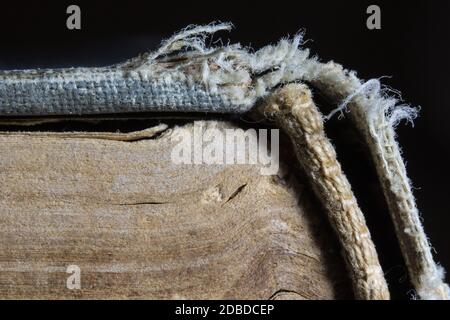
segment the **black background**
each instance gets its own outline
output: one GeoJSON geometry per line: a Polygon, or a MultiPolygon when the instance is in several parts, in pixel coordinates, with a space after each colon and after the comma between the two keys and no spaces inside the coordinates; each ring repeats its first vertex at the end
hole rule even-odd
{"type": "MultiPolygon", "coordinates": [[[[0,69],[65,67],[70,66],[100,66],[116,63],[158,46],[160,41],[189,24],[201,24],[216,21],[231,21],[236,28],[230,33],[220,33],[221,38],[257,48],[302,30],[306,31],[307,46],[324,61],[332,59],[351,69],[357,70],[360,77],[366,79],[388,75],[383,82],[401,91],[404,100],[416,106],[421,106],[421,116],[416,120],[414,130],[410,126],[400,125],[398,132],[409,174],[415,188],[415,195],[424,220],[424,227],[436,251],[435,258],[450,271],[450,219],[449,200],[450,127],[447,122],[450,117],[450,83],[449,79],[450,63],[450,1],[321,1],[317,0],[275,1],[210,1],[206,2],[192,1],[91,1],[87,2],[75,1],[36,2],[20,1],[0,2],[0,69]],[[66,7],[71,4],[80,5],[82,13],[82,30],[67,30],[66,25],[66,7]],[[382,14],[382,30],[368,30],[366,26],[366,7],[371,4],[380,5],[382,14]]],[[[363,201],[363,207],[381,255],[382,263],[391,285],[396,288],[393,296],[401,298],[407,296],[410,286],[404,281],[405,273],[395,240],[390,233],[392,229],[385,208],[373,207],[370,201],[363,201]]],[[[359,171],[357,161],[347,154],[354,145],[350,143],[341,147],[347,153],[338,152],[356,185],[365,185],[359,171]]],[[[364,199],[370,190],[355,188],[358,197],[364,199]]]]}

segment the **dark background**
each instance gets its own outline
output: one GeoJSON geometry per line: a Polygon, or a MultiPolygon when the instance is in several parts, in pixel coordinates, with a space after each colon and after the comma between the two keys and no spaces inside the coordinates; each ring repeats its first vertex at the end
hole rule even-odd
{"type": "MultiPolygon", "coordinates": [[[[324,61],[332,59],[351,69],[357,70],[360,77],[366,79],[388,75],[383,82],[401,91],[404,101],[423,108],[413,130],[410,126],[400,125],[398,132],[409,174],[415,188],[415,195],[424,220],[424,226],[434,248],[436,260],[450,271],[450,219],[449,200],[450,127],[447,122],[449,118],[450,83],[449,79],[450,63],[450,1],[321,1],[317,0],[273,1],[188,1],[179,2],[131,1],[69,1],[44,2],[17,1],[0,4],[0,69],[65,67],[70,66],[100,66],[116,63],[158,46],[160,41],[189,24],[201,24],[216,21],[232,21],[236,28],[230,33],[220,33],[221,38],[257,48],[302,30],[306,31],[307,46],[324,61]],[[66,7],[71,4],[80,5],[82,14],[82,30],[67,30],[66,25],[66,7]],[[366,26],[366,7],[374,3],[381,7],[382,30],[368,30],[366,26]]],[[[381,257],[394,297],[403,298],[411,294],[405,271],[385,208],[368,200],[377,191],[367,186],[377,179],[372,175],[364,175],[365,167],[357,162],[367,160],[354,143],[337,143],[338,153],[361,201],[381,257]],[[354,147],[356,156],[351,155],[354,147]]],[[[339,136],[331,125],[330,137],[335,138],[339,136]]]]}

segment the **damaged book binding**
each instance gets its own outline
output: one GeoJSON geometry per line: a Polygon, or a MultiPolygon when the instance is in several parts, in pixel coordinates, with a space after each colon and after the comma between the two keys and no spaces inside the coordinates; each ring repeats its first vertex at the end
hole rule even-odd
{"type": "MultiPolygon", "coordinates": [[[[0,116],[23,116],[74,115],[161,111],[235,113],[245,113],[254,107],[258,101],[274,94],[275,88],[291,83],[306,81],[333,101],[339,107],[327,117],[320,117],[320,121],[327,119],[337,112],[348,111],[350,118],[363,135],[373,158],[411,279],[419,297],[423,299],[449,299],[449,287],[443,282],[444,270],[434,262],[426,235],[421,224],[417,208],[395,136],[394,128],[401,119],[413,120],[417,114],[417,110],[408,106],[397,105],[398,100],[381,87],[379,80],[375,79],[364,82],[357,78],[356,74],[333,62],[322,63],[310,55],[308,50],[301,48],[302,34],[290,39],[283,39],[276,44],[267,46],[255,52],[237,45],[210,47],[205,46],[205,38],[218,31],[231,29],[231,24],[211,24],[204,26],[188,27],[162,43],[160,49],[110,67],[0,71],[0,116]]],[[[355,266],[350,256],[346,256],[356,284],[368,279],[359,279],[375,272],[380,279],[368,285],[384,287],[384,279],[377,259],[355,266]],[[368,268],[361,273],[361,266],[368,268]]],[[[388,294],[373,295],[374,290],[354,292],[358,298],[387,298],[388,294]]],[[[370,248],[374,248],[369,233],[355,230],[354,238],[366,237],[370,248]]],[[[297,138],[291,128],[285,128],[295,145],[297,138]]],[[[357,210],[357,220],[366,228],[362,214],[357,210]]],[[[278,119],[279,124],[291,124],[288,120],[278,119]]],[[[338,232],[341,242],[344,235],[338,232]]],[[[332,223],[337,217],[329,217],[332,223]]],[[[373,250],[372,259],[377,253],[373,250]]]]}

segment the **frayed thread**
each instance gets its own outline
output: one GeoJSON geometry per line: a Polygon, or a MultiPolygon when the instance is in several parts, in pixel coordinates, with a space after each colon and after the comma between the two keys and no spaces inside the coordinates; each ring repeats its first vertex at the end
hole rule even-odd
{"type": "Polygon", "coordinates": [[[327,121],[331,119],[336,113],[340,112],[339,118],[341,119],[343,117],[344,111],[348,111],[347,107],[352,100],[357,96],[364,95],[366,96],[376,94],[380,91],[381,86],[378,79],[371,79],[366,82],[362,84],[359,88],[349,95],[342,101],[338,107],[333,110],[326,116],[323,118],[327,121]]]}
{"type": "MultiPolygon", "coordinates": [[[[374,101],[370,106],[370,110],[367,110],[367,118],[370,122],[379,112],[383,112],[390,125],[394,128],[403,120],[404,120],[414,126],[414,121],[418,116],[421,107],[412,107],[408,105],[398,104],[399,99],[388,94],[394,91],[388,88],[382,88],[380,81],[380,79],[370,79],[362,84],[352,93],[342,100],[338,107],[331,111],[324,119],[326,121],[330,120],[335,114],[340,113],[339,119],[343,118],[344,112],[348,112],[348,105],[357,97],[364,97],[374,101]]],[[[395,91],[398,96],[400,94],[395,91]]]]}
{"type": "Polygon", "coordinates": [[[445,270],[439,265],[437,265],[435,270],[431,273],[427,273],[421,276],[421,287],[417,288],[417,292],[421,299],[430,300],[437,300],[442,299],[442,296],[450,297],[450,288],[444,284],[445,274],[445,270]],[[437,288],[443,291],[442,293],[436,294],[437,288]]]}
{"type": "MultiPolygon", "coordinates": [[[[206,38],[219,31],[230,31],[234,26],[230,23],[212,23],[204,26],[189,26],[163,42],[158,50],[141,58],[139,64],[135,70],[140,71],[152,69],[159,63],[166,63],[172,61],[180,61],[173,69],[181,72],[188,82],[204,85],[211,92],[221,94],[238,105],[243,105],[250,109],[258,99],[267,96],[275,87],[289,83],[314,79],[321,72],[322,64],[314,57],[310,57],[309,50],[301,48],[304,35],[301,31],[291,39],[286,38],[282,39],[275,45],[268,45],[253,53],[250,49],[241,47],[240,43],[217,47],[210,47],[206,45],[206,38]],[[191,66],[198,66],[198,72],[186,72],[191,66]]],[[[339,106],[323,119],[329,121],[335,114],[340,112],[342,116],[348,105],[358,96],[366,96],[377,101],[371,105],[379,107],[373,110],[367,110],[368,118],[375,112],[382,110],[386,115],[391,125],[395,127],[403,119],[412,124],[418,113],[418,109],[405,105],[397,105],[397,99],[388,95],[393,91],[381,87],[380,79],[371,79],[362,84],[342,101],[339,106]]]]}
{"type": "Polygon", "coordinates": [[[351,120],[362,133],[371,152],[392,218],[398,229],[397,235],[413,285],[421,299],[449,299],[449,290],[431,253],[431,248],[423,228],[412,190],[411,183],[407,177],[405,165],[396,139],[394,127],[403,119],[411,123],[418,114],[419,109],[400,104],[399,93],[389,88],[382,88],[378,79],[371,80],[364,85],[354,72],[345,70],[342,66],[333,62],[323,64],[317,63],[320,70],[319,74],[309,80],[324,93],[335,100],[342,101],[334,114],[339,111],[344,112],[351,102],[351,120]],[[414,229],[414,233],[401,231],[405,225],[409,231],[414,229]]]}
{"type": "Polygon", "coordinates": [[[216,50],[213,48],[208,49],[205,44],[205,41],[207,37],[219,31],[230,31],[234,26],[230,23],[217,23],[213,22],[211,24],[199,26],[193,25],[188,26],[168,39],[163,41],[159,49],[150,55],[148,59],[150,63],[154,62],[157,58],[183,49],[191,49],[201,54],[206,55],[216,50]]]}
{"type": "Polygon", "coordinates": [[[314,59],[309,58],[309,51],[300,49],[304,35],[300,32],[291,39],[282,39],[277,44],[266,46],[255,52],[238,44],[215,47],[206,45],[206,39],[216,32],[225,30],[230,31],[232,24],[224,23],[202,26],[190,26],[161,43],[161,47],[156,51],[131,60],[123,65],[130,70],[148,75],[158,74],[158,78],[166,78],[168,82],[177,79],[204,86],[209,92],[221,94],[227,99],[238,105],[246,105],[249,109],[253,106],[257,99],[266,96],[276,86],[301,80],[308,73],[313,65],[314,59]],[[170,68],[163,69],[159,66],[171,64],[170,68]]]}

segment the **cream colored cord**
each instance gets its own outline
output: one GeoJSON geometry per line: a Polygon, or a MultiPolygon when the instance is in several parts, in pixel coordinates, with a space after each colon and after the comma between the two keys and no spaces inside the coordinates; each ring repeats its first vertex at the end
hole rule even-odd
{"type": "Polygon", "coordinates": [[[306,173],[317,196],[325,208],[332,226],[336,232],[342,247],[345,260],[353,282],[355,297],[359,299],[390,299],[389,291],[379,262],[378,257],[363,215],[358,205],[350,185],[337,160],[335,150],[324,132],[322,116],[316,107],[311,97],[311,93],[305,85],[299,84],[289,84],[274,92],[264,103],[263,111],[269,119],[273,119],[289,136],[294,146],[298,160],[306,173]]]}

